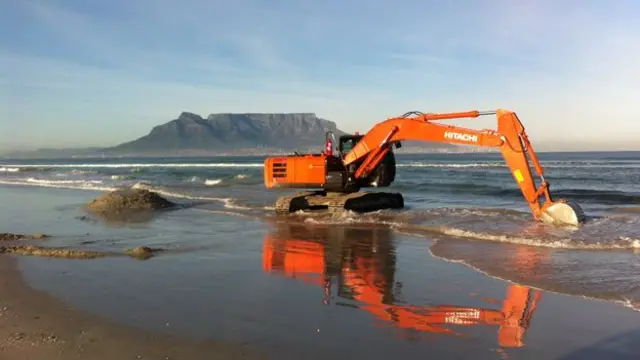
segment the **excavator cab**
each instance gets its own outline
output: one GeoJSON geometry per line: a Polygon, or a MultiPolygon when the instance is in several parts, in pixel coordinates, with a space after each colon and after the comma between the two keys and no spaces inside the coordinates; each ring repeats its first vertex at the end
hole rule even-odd
{"type": "MultiPolygon", "coordinates": [[[[395,157],[392,151],[389,151],[383,158],[379,165],[375,169],[368,177],[357,182],[358,187],[388,187],[395,179],[395,157]]],[[[335,170],[340,168],[344,168],[343,162],[344,156],[348,153],[360,142],[364,135],[357,133],[341,135],[338,139],[338,153],[339,163],[335,161],[328,161],[328,165],[329,170],[335,170]]],[[[346,176],[352,176],[364,160],[352,164],[346,168],[346,176]]],[[[335,139],[333,133],[329,131],[326,135],[326,140],[335,139]]],[[[396,142],[396,148],[401,147],[400,142],[396,142]]]]}
{"type": "MultiPolygon", "coordinates": [[[[354,146],[365,136],[357,133],[354,135],[344,135],[340,136],[339,141],[339,150],[342,155],[346,154],[350,152],[354,147],[354,146]]],[[[399,140],[394,143],[395,148],[401,148],[402,144],[399,140]]]]}
{"type": "MultiPolygon", "coordinates": [[[[365,136],[357,133],[354,135],[349,135],[349,134],[340,136],[338,140],[337,148],[340,160],[342,160],[345,154],[351,151],[353,147],[365,136]]],[[[334,133],[331,131],[327,131],[325,135],[325,154],[330,155],[334,155],[333,149],[334,150],[336,141],[334,133]]]]}
{"type": "Polygon", "coordinates": [[[340,154],[345,154],[351,151],[356,144],[365,136],[363,135],[355,134],[357,135],[344,135],[340,136],[339,141],[339,148],[340,154]]]}

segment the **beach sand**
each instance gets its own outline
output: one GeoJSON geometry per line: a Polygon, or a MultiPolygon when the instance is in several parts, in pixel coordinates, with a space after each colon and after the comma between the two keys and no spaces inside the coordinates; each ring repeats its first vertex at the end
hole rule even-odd
{"type": "Polygon", "coordinates": [[[113,323],[106,319],[84,313],[44,293],[32,289],[23,282],[21,274],[15,267],[15,259],[10,256],[1,256],[0,264],[0,359],[7,360],[105,359],[174,359],[259,359],[242,344],[221,343],[213,341],[196,341],[163,334],[157,334],[113,323]]]}

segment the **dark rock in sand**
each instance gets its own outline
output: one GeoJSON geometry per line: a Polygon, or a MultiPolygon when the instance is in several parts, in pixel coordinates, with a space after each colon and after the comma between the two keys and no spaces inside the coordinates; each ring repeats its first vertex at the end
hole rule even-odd
{"type": "Polygon", "coordinates": [[[26,235],[20,234],[4,233],[0,233],[0,241],[11,241],[22,240],[26,238],[26,235]]]}
{"type": "Polygon", "coordinates": [[[125,254],[129,255],[129,256],[141,259],[147,259],[153,256],[154,253],[157,252],[164,251],[163,249],[157,248],[152,248],[144,246],[138,246],[138,247],[131,249],[129,249],[125,250],[125,254]]]}
{"type": "Polygon", "coordinates": [[[49,236],[39,233],[27,235],[23,234],[5,233],[0,233],[0,241],[15,241],[20,240],[39,239],[43,239],[49,236]]]}
{"type": "Polygon", "coordinates": [[[95,220],[88,216],[82,215],[83,216],[78,216],[74,218],[81,221],[90,222],[95,222],[95,220]]]}

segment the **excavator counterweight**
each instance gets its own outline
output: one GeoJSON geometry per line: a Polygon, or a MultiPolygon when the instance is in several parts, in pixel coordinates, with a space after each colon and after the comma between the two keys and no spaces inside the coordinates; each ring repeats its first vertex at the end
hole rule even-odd
{"type": "Polygon", "coordinates": [[[264,183],[267,188],[286,188],[307,189],[308,191],[281,197],[276,204],[276,211],[280,213],[294,212],[299,210],[360,211],[374,211],[382,209],[396,209],[404,207],[404,199],[400,193],[360,191],[362,188],[391,186],[396,177],[396,162],[393,147],[399,148],[404,140],[423,141],[495,148],[499,150],[531,211],[535,220],[566,225],[579,225],[586,219],[579,205],[566,200],[553,200],[544,173],[522,124],[514,112],[502,109],[494,111],[473,111],[438,114],[425,114],[418,112],[411,112],[398,117],[389,118],[374,125],[366,134],[342,135],[337,142],[332,132],[326,132],[325,152],[310,154],[298,154],[265,159],[264,183]],[[496,115],[497,130],[479,130],[443,124],[435,121],[462,118],[474,118],[486,115],[496,115]],[[531,163],[539,179],[537,185],[531,169],[531,163]]]}

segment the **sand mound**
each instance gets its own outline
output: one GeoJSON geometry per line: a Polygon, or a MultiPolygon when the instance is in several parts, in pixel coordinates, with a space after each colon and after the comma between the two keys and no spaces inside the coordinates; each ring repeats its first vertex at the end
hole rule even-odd
{"type": "Polygon", "coordinates": [[[172,209],[178,207],[178,205],[162,197],[158,193],[143,189],[126,189],[106,193],[102,195],[85,205],[85,210],[99,217],[106,221],[118,223],[119,222],[145,222],[150,220],[157,211],[172,209]]]}
{"type": "Polygon", "coordinates": [[[177,204],[165,199],[155,192],[143,189],[129,189],[127,190],[119,190],[107,193],[100,196],[85,206],[86,208],[94,211],[107,212],[116,212],[126,210],[156,210],[172,208],[177,204]]]}

